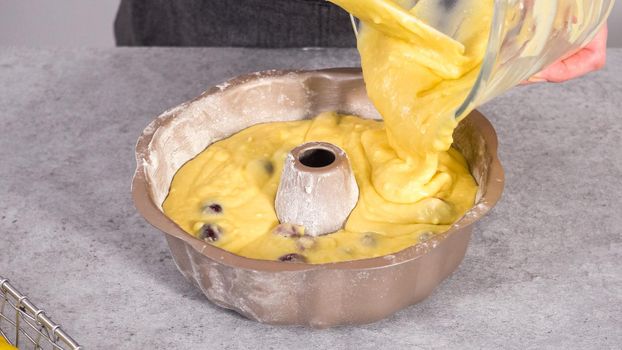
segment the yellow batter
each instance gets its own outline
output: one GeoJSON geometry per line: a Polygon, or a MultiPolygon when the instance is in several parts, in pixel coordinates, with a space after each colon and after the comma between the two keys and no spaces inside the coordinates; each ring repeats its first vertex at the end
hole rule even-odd
{"type": "Polygon", "coordinates": [[[1,335],[0,336],[0,350],[17,350],[17,348],[10,345],[6,339],[1,335]]]}
{"type": "Polygon", "coordinates": [[[212,145],[180,169],[173,180],[169,194],[163,205],[164,212],[184,230],[221,248],[243,256],[261,259],[318,263],[342,261],[381,256],[404,249],[436,233],[445,231],[473,205],[477,188],[463,157],[451,147],[453,131],[460,120],[455,118],[455,111],[465,99],[476,77],[483,58],[492,16],[493,0],[476,0],[471,19],[462,25],[458,42],[431,28],[417,17],[428,18],[437,11],[430,1],[421,0],[408,12],[391,0],[332,0],[366,23],[360,34],[358,44],[368,94],[383,117],[384,123],[328,113],[311,120],[256,125],[212,145]],[[350,160],[361,195],[343,230],[316,238],[305,236],[302,228],[279,224],[273,205],[285,156],[294,147],[309,141],[330,142],[344,149],[350,160]]]}

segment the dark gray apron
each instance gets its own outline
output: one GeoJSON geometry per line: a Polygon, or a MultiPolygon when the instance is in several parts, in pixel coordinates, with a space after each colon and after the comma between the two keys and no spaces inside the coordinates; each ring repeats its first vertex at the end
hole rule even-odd
{"type": "Polygon", "coordinates": [[[118,46],[234,46],[257,47],[307,47],[311,46],[330,47],[351,47],[355,45],[355,39],[349,18],[346,12],[334,5],[323,0],[122,0],[114,25],[116,41],[118,46]]]}

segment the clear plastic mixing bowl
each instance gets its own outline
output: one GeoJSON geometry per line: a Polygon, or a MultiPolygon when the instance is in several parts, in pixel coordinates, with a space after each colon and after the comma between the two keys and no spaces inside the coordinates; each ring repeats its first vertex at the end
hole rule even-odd
{"type": "MultiPolygon", "coordinates": [[[[495,8],[487,50],[478,79],[462,105],[456,112],[456,116],[460,116],[470,107],[476,107],[505,92],[559,59],[571,55],[589,43],[606,20],[614,5],[614,0],[494,0],[495,8]]],[[[427,18],[421,18],[427,23],[445,34],[457,39],[461,26],[472,13],[472,9],[480,4],[480,0],[394,0],[405,8],[411,8],[419,1],[426,1],[428,8],[435,9],[434,14],[427,18]]]]}

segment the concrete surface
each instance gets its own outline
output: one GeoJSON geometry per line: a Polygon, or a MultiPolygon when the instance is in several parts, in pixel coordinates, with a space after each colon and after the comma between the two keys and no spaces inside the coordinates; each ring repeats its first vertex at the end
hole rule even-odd
{"type": "Polygon", "coordinates": [[[563,85],[542,85],[517,88],[482,108],[498,129],[501,145],[501,157],[507,172],[507,189],[501,203],[479,226],[463,264],[430,298],[377,324],[317,331],[298,327],[274,327],[255,323],[212,305],[178,273],[171,259],[163,236],[137,214],[130,199],[130,182],[134,167],[133,145],[146,124],[162,111],[196,95],[212,85],[238,74],[271,68],[310,68],[357,65],[356,53],[351,50],[274,51],[239,49],[84,49],[51,51],[3,48],[0,55],[0,275],[6,276],[88,349],[437,349],[494,348],[517,349],[619,349],[622,342],[622,141],[622,50],[612,50],[606,70],[563,85]]]}

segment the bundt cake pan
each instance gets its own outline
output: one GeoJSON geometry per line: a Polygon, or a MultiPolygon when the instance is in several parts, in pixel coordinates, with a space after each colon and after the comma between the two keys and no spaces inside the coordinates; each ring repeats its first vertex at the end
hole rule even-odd
{"type": "Polygon", "coordinates": [[[372,323],[428,297],[438,285],[456,269],[464,257],[474,224],[488,212],[500,198],[504,183],[503,171],[497,156],[497,138],[492,126],[477,110],[463,120],[455,131],[454,144],[464,155],[479,186],[476,205],[447,231],[424,242],[387,256],[354,261],[314,265],[309,264],[259,260],[238,256],[206,243],[188,234],[163,214],[161,205],[167,195],[172,178],[181,166],[211,144],[253,124],[310,118],[322,112],[331,111],[353,114],[366,118],[380,118],[367,96],[360,68],[310,71],[266,71],[239,77],[210,89],[197,98],[165,112],[148,125],[138,140],[136,148],[137,167],[133,180],[132,192],[136,207],[149,223],[164,232],[176,265],[183,275],[217,305],[233,310],[253,320],[272,324],[305,325],[321,328],[339,325],[372,323]]]}

